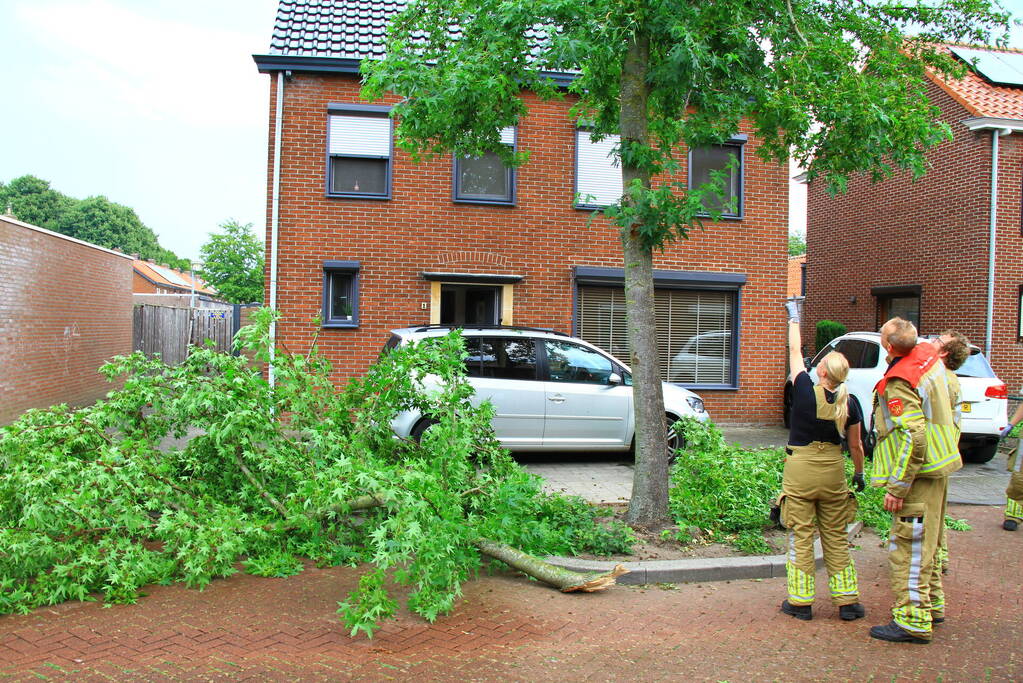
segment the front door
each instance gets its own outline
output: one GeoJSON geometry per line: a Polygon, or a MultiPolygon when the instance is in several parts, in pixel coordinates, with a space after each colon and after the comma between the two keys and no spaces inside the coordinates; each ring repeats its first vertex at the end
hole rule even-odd
{"type": "Polygon", "coordinates": [[[496,286],[441,284],[441,300],[440,323],[444,325],[457,326],[487,326],[500,324],[500,314],[501,306],[500,297],[502,287],[496,286]]]}

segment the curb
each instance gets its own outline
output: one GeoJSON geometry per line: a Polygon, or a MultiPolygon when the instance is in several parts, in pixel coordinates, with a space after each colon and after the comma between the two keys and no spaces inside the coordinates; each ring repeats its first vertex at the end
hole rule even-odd
{"type": "MultiPolygon", "coordinates": [[[[545,559],[552,564],[567,569],[580,572],[609,572],[619,563],[630,572],[617,579],[620,584],[637,585],[659,583],[682,583],[782,577],[786,575],[786,555],[772,555],[768,556],[757,556],[635,562],[617,562],[585,560],[569,557],[550,556],[545,559]]],[[[862,522],[857,521],[847,527],[847,536],[850,542],[863,528],[862,522]]],[[[814,555],[817,567],[823,567],[823,556],[819,539],[816,539],[814,555]]]]}

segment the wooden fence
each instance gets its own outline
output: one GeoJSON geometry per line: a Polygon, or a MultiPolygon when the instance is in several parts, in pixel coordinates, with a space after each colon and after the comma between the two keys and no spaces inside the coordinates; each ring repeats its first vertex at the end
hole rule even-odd
{"type": "Polygon", "coordinates": [[[197,309],[175,308],[144,304],[134,306],[133,321],[134,350],[141,351],[150,356],[158,353],[166,364],[175,365],[182,363],[187,356],[189,345],[202,345],[207,340],[212,340],[219,351],[230,352],[237,319],[237,310],[201,308],[197,309]]]}

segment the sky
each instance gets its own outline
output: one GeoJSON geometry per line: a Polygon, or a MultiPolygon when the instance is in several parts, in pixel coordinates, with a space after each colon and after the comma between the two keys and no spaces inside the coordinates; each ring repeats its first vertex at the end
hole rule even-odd
{"type": "MultiPolygon", "coordinates": [[[[197,259],[200,246],[228,219],[252,224],[262,239],[265,227],[269,76],[258,73],[250,55],[267,53],[278,0],[0,0],[0,170],[0,182],[31,174],[49,181],[54,189],[78,199],[99,194],[135,209],[142,221],[156,232],[161,244],[183,258],[197,259]]],[[[1002,2],[1016,17],[1023,17],[1023,0],[1002,2]]],[[[1014,28],[1012,46],[1023,47],[1023,28],[1014,28]]],[[[798,216],[798,196],[792,212],[798,216]]]]}

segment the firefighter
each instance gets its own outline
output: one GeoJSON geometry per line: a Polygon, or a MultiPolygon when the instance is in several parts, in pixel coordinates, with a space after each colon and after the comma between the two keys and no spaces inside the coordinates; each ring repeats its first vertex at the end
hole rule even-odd
{"type": "Polygon", "coordinates": [[[790,302],[788,334],[792,389],[791,425],[783,477],[781,520],[789,530],[789,547],[786,565],[788,597],[781,605],[781,611],[801,620],[811,620],[815,591],[815,562],[813,546],[815,530],[819,532],[827,573],[831,600],[839,609],[840,619],[847,620],[862,618],[866,612],[859,601],[856,569],[849,553],[846,526],[855,512],[855,505],[846,483],[841,436],[847,435],[854,462],[854,484],[859,492],[865,488],[861,431],[862,417],[855,401],[848,401],[848,392],[844,384],[849,368],[847,359],[841,353],[831,352],[818,365],[819,384],[815,386],[803,366],[800,351],[799,311],[794,302],[790,302]]]}
{"type": "MultiPolygon", "coordinates": [[[[1021,457],[1019,443],[1008,458],[1008,469],[1011,473],[1009,485],[1006,490],[1007,499],[1002,528],[1008,531],[1016,531],[1023,519],[1023,457],[1021,457]]],[[[1008,424],[1001,432],[1002,439],[1007,437],[1014,427],[1023,420],[1023,402],[1017,408],[1008,424]]]]}
{"type": "MultiPolygon", "coordinates": [[[[895,596],[891,623],[870,628],[870,636],[881,640],[925,644],[930,642],[932,631],[931,594],[933,586],[940,586],[940,571],[937,560],[949,474],[962,468],[945,365],[938,361],[937,351],[931,343],[917,343],[917,332],[913,323],[894,317],[881,327],[881,343],[889,355],[889,368],[875,389],[874,425],[878,433],[878,442],[874,452],[872,485],[885,488],[884,508],[894,515],[889,540],[890,579],[895,596]]],[[[935,596],[944,608],[944,599],[937,587],[935,596]]]]}

